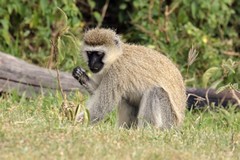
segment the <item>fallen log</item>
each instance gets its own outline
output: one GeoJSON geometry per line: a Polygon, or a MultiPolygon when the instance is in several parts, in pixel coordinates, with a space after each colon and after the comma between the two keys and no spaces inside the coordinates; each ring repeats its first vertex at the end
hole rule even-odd
{"type": "Polygon", "coordinates": [[[187,98],[188,96],[187,104],[188,108],[198,108],[200,109],[206,106],[221,106],[226,107],[230,104],[235,105],[238,107],[240,107],[240,92],[238,92],[234,90],[225,90],[221,92],[217,93],[217,91],[213,89],[207,88],[209,89],[195,88],[187,88],[187,98]]]}
{"type": "MultiPolygon", "coordinates": [[[[5,92],[10,93],[15,90],[21,96],[24,92],[27,97],[31,97],[35,95],[42,94],[44,95],[58,91],[57,76],[57,71],[44,68],[31,64],[7,54],[0,52],[0,92],[5,92]]],[[[68,94],[74,91],[81,90],[79,91],[85,92],[84,88],[80,86],[78,82],[74,79],[70,73],[63,72],[59,72],[61,85],[64,92],[68,94]]]]}
{"type": "MultiPolygon", "coordinates": [[[[22,60],[7,54],[0,52],[0,92],[12,93],[10,92],[15,91],[20,95],[24,93],[26,97],[32,97],[39,94],[46,95],[50,93],[54,93],[59,89],[57,79],[57,71],[40,67],[26,62],[22,60]]],[[[230,103],[240,105],[239,98],[240,100],[240,93],[232,90],[227,90],[220,93],[216,93],[216,91],[212,89],[200,89],[188,88],[187,90],[188,100],[187,104],[189,108],[200,108],[207,105],[213,104],[217,106],[219,105],[226,106],[230,103]]],[[[62,89],[64,93],[68,94],[75,91],[79,91],[85,93],[85,89],[73,78],[71,73],[63,72],[59,72],[62,89]]]]}

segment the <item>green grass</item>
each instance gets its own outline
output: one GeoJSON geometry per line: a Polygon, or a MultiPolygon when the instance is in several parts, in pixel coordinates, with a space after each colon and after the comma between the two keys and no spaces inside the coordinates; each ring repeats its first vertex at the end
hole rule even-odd
{"type": "MultiPolygon", "coordinates": [[[[80,159],[147,159],[210,159],[208,160],[217,159],[240,159],[240,113],[231,108],[227,110],[219,109],[216,111],[186,111],[186,118],[183,127],[178,130],[162,131],[152,128],[138,129],[140,130],[132,129],[128,130],[124,129],[117,129],[115,126],[115,119],[113,115],[103,122],[93,126],[75,124],[71,121],[62,118],[59,113],[59,107],[62,101],[53,96],[45,97],[37,97],[34,99],[27,99],[14,96],[0,97],[0,159],[80,159]]],[[[76,98],[71,100],[76,104],[82,100],[76,98]]]]}

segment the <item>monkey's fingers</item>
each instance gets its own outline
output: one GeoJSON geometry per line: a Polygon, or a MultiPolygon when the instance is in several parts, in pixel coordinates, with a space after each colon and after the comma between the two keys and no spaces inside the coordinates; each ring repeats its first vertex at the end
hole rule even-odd
{"type": "Polygon", "coordinates": [[[89,79],[89,78],[86,73],[85,70],[80,67],[76,67],[76,69],[75,67],[72,73],[73,77],[77,80],[78,80],[81,85],[85,85],[89,79]]]}
{"type": "Polygon", "coordinates": [[[72,74],[75,79],[79,80],[79,78],[85,74],[85,70],[80,67],[76,67],[75,69],[74,67],[72,74]]]}

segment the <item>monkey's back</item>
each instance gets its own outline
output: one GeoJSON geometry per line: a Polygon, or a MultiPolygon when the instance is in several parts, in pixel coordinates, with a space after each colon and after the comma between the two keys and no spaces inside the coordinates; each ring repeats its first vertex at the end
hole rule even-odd
{"type": "MultiPolygon", "coordinates": [[[[118,85],[122,90],[124,94],[131,93],[135,94],[142,93],[146,90],[150,89],[154,87],[161,87],[168,93],[171,102],[175,111],[178,123],[181,123],[184,117],[184,113],[186,102],[186,98],[185,87],[182,76],[176,66],[165,56],[158,52],[148,48],[141,46],[135,45],[123,44],[123,54],[111,67],[113,72],[115,72],[115,75],[119,76],[118,81],[119,79],[118,85]]],[[[111,68],[109,71],[111,72],[111,68]]]]}

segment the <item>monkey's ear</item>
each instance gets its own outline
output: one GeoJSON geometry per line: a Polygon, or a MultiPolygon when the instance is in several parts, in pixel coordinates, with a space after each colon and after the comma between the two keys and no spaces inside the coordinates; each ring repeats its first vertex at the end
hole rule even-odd
{"type": "Polygon", "coordinates": [[[120,42],[120,38],[117,34],[114,39],[115,45],[118,46],[119,46],[120,42]]]}

